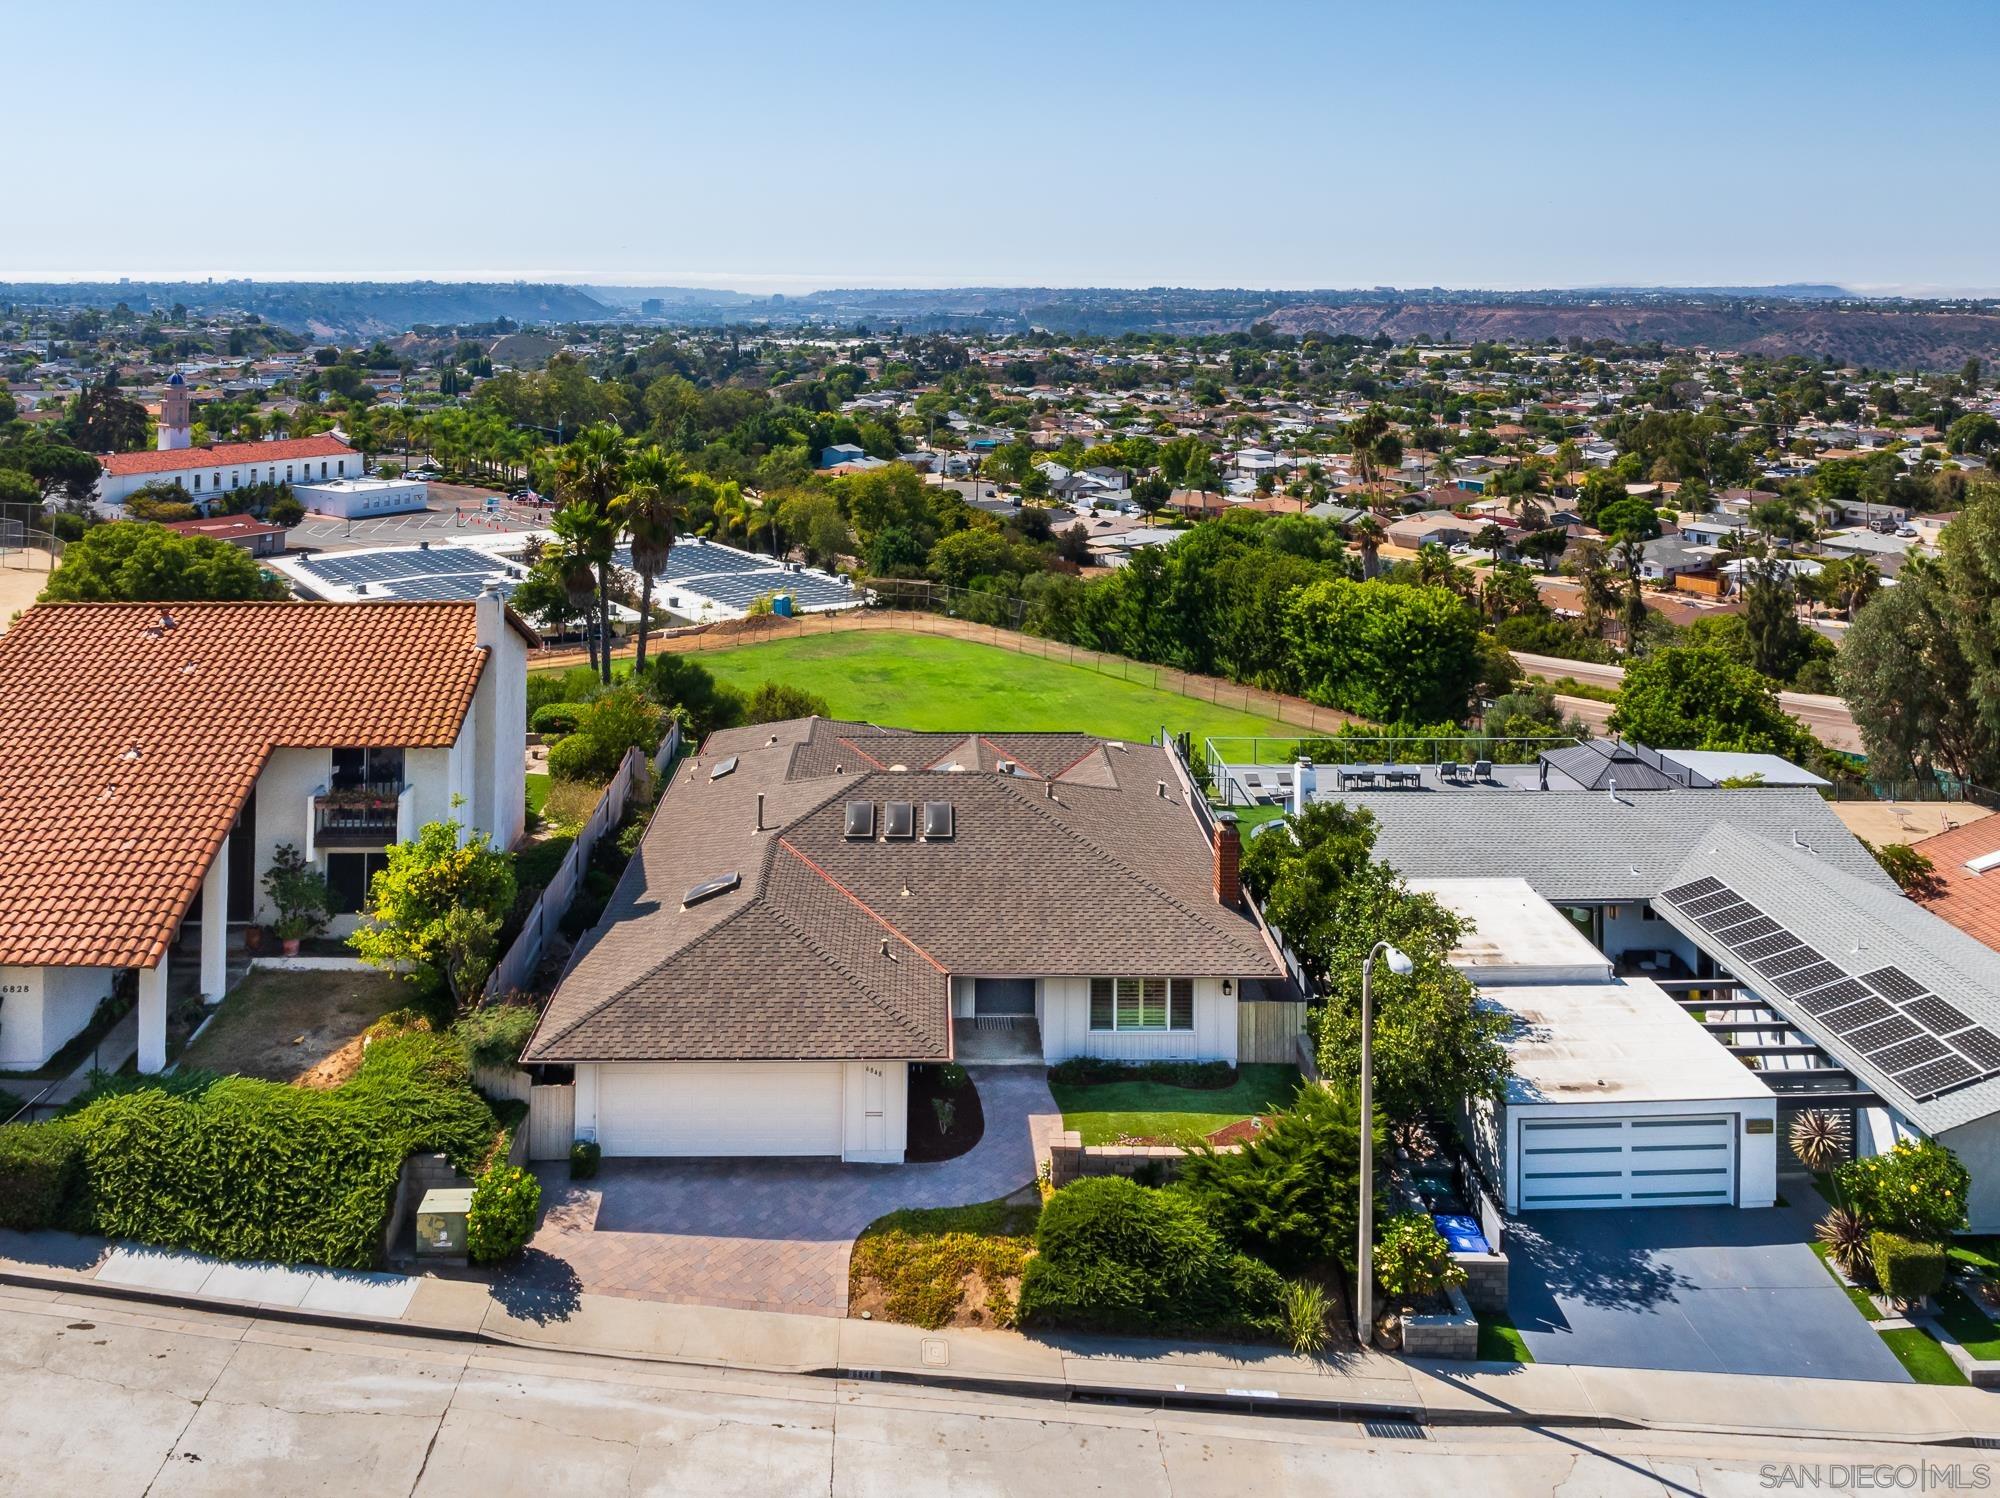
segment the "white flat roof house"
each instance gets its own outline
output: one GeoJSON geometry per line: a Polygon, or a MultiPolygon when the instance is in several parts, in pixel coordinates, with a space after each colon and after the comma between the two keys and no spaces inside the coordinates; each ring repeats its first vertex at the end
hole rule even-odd
{"type": "Polygon", "coordinates": [[[1776,1196],[1777,1096],[1649,977],[1616,977],[1611,961],[1569,920],[1520,879],[1438,879],[1408,881],[1477,925],[1451,963],[1475,983],[1481,1002],[1510,1014],[1515,1024],[1505,1043],[1514,1069],[1502,1102],[1476,1104],[1467,1123],[1477,1157],[1511,1211],[1689,1205],[1771,1206],[1776,1196]]]}

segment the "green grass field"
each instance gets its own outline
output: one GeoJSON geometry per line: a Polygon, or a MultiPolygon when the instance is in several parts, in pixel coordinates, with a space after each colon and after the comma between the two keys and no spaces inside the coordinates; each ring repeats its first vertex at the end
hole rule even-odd
{"type": "Polygon", "coordinates": [[[1477,1356],[1479,1361],[1498,1362],[1532,1363],[1536,1361],[1516,1326],[1504,1314],[1486,1313],[1479,1316],[1477,1356]]]}
{"type": "Polygon", "coordinates": [[[1083,731],[1138,742],[1151,741],[1162,727],[1192,733],[1197,748],[1206,735],[1295,735],[1297,730],[1265,718],[1150,686],[1151,668],[1133,663],[1134,680],[956,638],[891,631],[856,631],[772,642],[698,654],[695,659],[720,680],[748,693],[767,679],[794,684],[825,698],[834,716],[920,730],[1083,731]]]}
{"type": "Polygon", "coordinates": [[[1300,1084],[1297,1069],[1284,1064],[1243,1064],[1234,1083],[1223,1089],[1194,1089],[1147,1081],[1114,1082],[1088,1085],[1050,1083],[1051,1093],[1063,1113],[1064,1129],[1078,1130],[1085,1145],[1113,1143],[1125,1137],[1194,1144],[1219,1129],[1263,1112],[1268,1107],[1287,1107],[1300,1084]]]}

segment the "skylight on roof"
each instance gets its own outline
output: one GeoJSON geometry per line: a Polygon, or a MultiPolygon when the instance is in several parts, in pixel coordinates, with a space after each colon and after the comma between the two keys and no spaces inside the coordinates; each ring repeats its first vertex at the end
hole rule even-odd
{"type": "Polygon", "coordinates": [[[867,801],[848,802],[845,808],[845,836],[850,839],[873,839],[875,827],[875,810],[874,803],[867,801]]]}
{"type": "Polygon", "coordinates": [[[1966,861],[1965,866],[1971,873],[1984,874],[2000,868],[2000,849],[1966,861]]]}
{"type": "Polygon", "coordinates": [[[682,908],[687,908],[733,890],[740,886],[740,873],[734,871],[695,885],[685,893],[682,908]]]}
{"type": "Polygon", "coordinates": [[[924,804],[924,838],[928,841],[952,840],[955,830],[955,817],[952,803],[943,801],[929,801],[924,804]]]}
{"type": "Polygon", "coordinates": [[[885,824],[884,836],[889,839],[900,840],[914,839],[916,829],[916,811],[914,803],[907,801],[891,801],[884,804],[885,824]]]}
{"type": "Polygon", "coordinates": [[[738,767],[738,757],[730,756],[716,763],[710,773],[711,781],[718,780],[731,773],[738,767]]]}

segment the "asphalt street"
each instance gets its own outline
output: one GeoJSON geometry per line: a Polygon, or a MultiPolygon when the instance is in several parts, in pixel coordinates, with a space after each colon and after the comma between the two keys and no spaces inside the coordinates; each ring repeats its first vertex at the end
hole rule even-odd
{"type": "Polygon", "coordinates": [[[628,1494],[1129,1494],[1192,1497],[1254,1493],[1704,1494],[1767,1491],[1774,1463],[1820,1469],[1895,1461],[1982,1467],[1981,1452],[1715,1435],[1487,1427],[1371,1430],[1350,1422],[1061,1403],[879,1383],[737,1373],[294,1326],[117,1303],[37,1300],[28,1292],[0,1290],[0,1359],[8,1394],[0,1404],[0,1494],[128,1495],[365,1493],[369,1495],[628,1494]]]}

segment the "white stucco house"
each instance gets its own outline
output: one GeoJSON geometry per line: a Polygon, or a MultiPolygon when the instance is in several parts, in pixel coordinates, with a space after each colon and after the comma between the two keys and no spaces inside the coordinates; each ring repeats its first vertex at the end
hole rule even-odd
{"type": "Polygon", "coordinates": [[[231,936],[276,916],[262,883],[281,844],[296,847],[329,882],[336,910],[332,932],[351,931],[386,849],[430,821],[451,818],[505,848],[524,830],[525,666],[533,635],[492,592],[466,602],[54,604],[32,608],[0,640],[0,731],[38,752],[15,757],[0,781],[0,1067],[34,1069],[80,1031],[126,972],[136,972],[140,1071],[163,1068],[170,952],[195,950],[203,999],[223,998],[231,936]]]}

